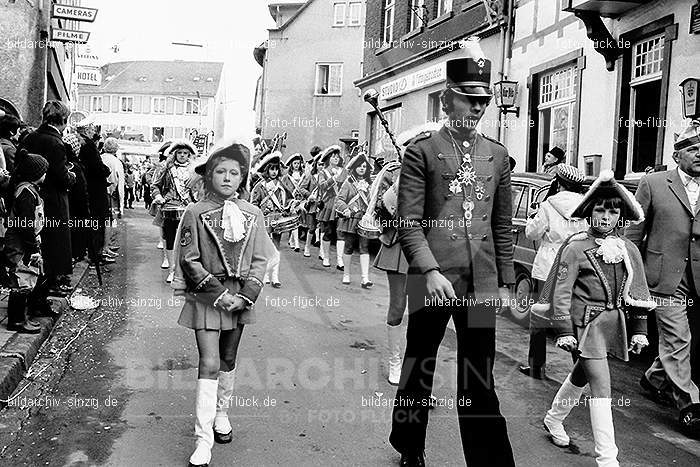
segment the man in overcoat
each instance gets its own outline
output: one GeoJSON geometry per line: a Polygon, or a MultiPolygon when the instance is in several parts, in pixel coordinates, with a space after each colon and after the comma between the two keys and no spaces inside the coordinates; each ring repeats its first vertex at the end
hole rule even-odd
{"type": "Polygon", "coordinates": [[[437,353],[450,317],[454,320],[457,336],[457,401],[460,430],[465,459],[469,466],[514,465],[505,419],[501,415],[492,374],[495,355],[495,330],[496,308],[509,297],[508,286],[514,283],[510,167],[507,149],[499,143],[477,132],[475,128],[491,98],[489,89],[491,62],[483,56],[447,60],[447,88],[441,96],[443,108],[450,120],[438,131],[427,131],[414,138],[407,148],[403,159],[398,196],[399,241],[410,265],[407,282],[409,314],[406,349],[393,412],[391,444],[402,455],[401,465],[424,466],[424,451],[429,408],[437,353]]]}
{"type": "Polygon", "coordinates": [[[69,276],[72,272],[72,258],[69,222],[70,217],[68,193],[76,178],[74,173],[69,171],[67,163],[67,148],[62,137],[70,112],[67,106],[59,101],[48,101],[42,111],[42,123],[38,129],[30,134],[22,141],[22,145],[28,152],[41,155],[49,162],[49,168],[41,188],[41,195],[43,199],[46,223],[41,233],[42,245],[42,255],[44,262],[45,285],[57,295],[66,295],[70,289],[69,276]],[[68,283],[59,280],[60,277],[68,277],[68,283]]]}
{"type": "Polygon", "coordinates": [[[699,317],[700,293],[700,187],[700,122],[696,122],[675,138],[673,158],[677,164],[677,169],[647,174],[640,181],[636,196],[644,210],[646,222],[626,228],[626,236],[638,246],[644,257],[646,275],[649,288],[657,303],[656,313],[659,341],[658,356],[639,382],[658,402],[671,402],[680,410],[679,421],[682,431],[695,436],[700,430],[700,397],[698,387],[692,378],[693,348],[693,339],[700,339],[699,317]]]}

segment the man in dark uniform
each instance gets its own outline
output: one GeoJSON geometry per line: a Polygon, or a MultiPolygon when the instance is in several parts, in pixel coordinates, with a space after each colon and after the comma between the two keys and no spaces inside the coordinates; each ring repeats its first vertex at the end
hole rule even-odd
{"type": "Polygon", "coordinates": [[[424,466],[424,450],[430,398],[437,353],[450,317],[454,320],[458,342],[457,361],[458,366],[457,401],[460,430],[465,459],[469,466],[514,466],[505,420],[501,414],[492,375],[495,353],[495,330],[496,308],[510,297],[508,286],[514,283],[510,167],[508,151],[498,142],[478,133],[475,128],[491,98],[489,90],[491,62],[482,56],[447,60],[447,88],[441,96],[443,108],[450,120],[438,131],[424,132],[412,141],[404,154],[398,197],[399,229],[400,243],[410,265],[408,276],[409,315],[406,351],[394,408],[390,441],[393,447],[402,454],[401,465],[424,466]]]}

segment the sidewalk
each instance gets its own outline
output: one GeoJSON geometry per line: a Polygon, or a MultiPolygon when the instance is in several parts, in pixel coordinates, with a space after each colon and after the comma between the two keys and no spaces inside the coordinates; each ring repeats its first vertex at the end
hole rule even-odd
{"type": "MultiPolygon", "coordinates": [[[[6,405],[2,400],[7,400],[22,379],[34,360],[40,347],[50,334],[55,323],[54,318],[47,317],[37,318],[42,326],[41,332],[37,334],[23,334],[7,330],[7,307],[8,293],[4,289],[0,297],[0,409],[6,405]]],[[[89,269],[86,262],[81,262],[75,265],[71,283],[72,283],[74,292],[89,269]]],[[[61,315],[69,309],[68,298],[49,297],[52,309],[61,315]]]]}

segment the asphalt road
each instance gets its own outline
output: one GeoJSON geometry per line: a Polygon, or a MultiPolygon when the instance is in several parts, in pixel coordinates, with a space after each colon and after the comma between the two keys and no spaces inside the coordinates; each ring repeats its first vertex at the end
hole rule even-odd
{"type": "MultiPolygon", "coordinates": [[[[106,275],[106,287],[97,289],[93,273],[84,289],[103,302],[101,308],[87,312],[72,312],[64,316],[21,387],[24,405],[9,407],[0,412],[0,465],[111,466],[185,466],[193,445],[193,417],[197,354],[193,332],[176,324],[181,305],[164,282],[166,272],[160,269],[160,251],[155,248],[158,232],[142,209],[127,212],[119,260],[106,275]]],[[[382,272],[372,271],[375,287],[369,291],[359,288],[359,265],[356,258],[352,285],[341,285],[341,272],[322,268],[316,256],[305,258],[284,248],[281,269],[282,289],[265,288],[258,302],[257,323],[245,329],[239,352],[236,388],[236,406],[230,412],[235,441],[228,445],[215,445],[211,466],[238,465],[252,466],[281,465],[397,465],[399,457],[388,444],[390,408],[395,389],[386,382],[386,333],[384,321],[388,290],[382,272]]],[[[519,374],[515,367],[526,351],[527,331],[500,317],[495,378],[518,466],[595,466],[587,408],[575,408],[566,425],[575,445],[565,451],[549,444],[541,427],[541,420],[558,386],[557,381],[534,381],[519,374]]],[[[674,412],[644,399],[636,386],[643,364],[613,364],[616,433],[622,466],[700,465],[700,444],[675,432],[674,412]]],[[[440,351],[434,394],[442,405],[432,411],[427,440],[427,465],[464,465],[456,418],[454,333],[449,328],[440,351]]],[[[551,376],[560,378],[568,372],[567,356],[552,352],[551,376]]]]}

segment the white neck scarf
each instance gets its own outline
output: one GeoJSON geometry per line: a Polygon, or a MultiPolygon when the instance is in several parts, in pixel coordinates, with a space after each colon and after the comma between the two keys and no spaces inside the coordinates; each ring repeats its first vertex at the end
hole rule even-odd
{"type": "Polygon", "coordinates": [[[245,235],[245,218],[239,208],[234,201],[229,200],[225,200],[222,215],[222,222],[224,230],[224,240],[231,242],[237,242],[243,239],[245,235]]]}
{"type": "Polygon", "coordinates": [[[596,252],[600,257],[601,255],[604,262],[610,264],[615,264],[620,262],[624,259],[626,248],[623,240],[615,236],[609,236],[604,238],[596,238],[595,243],[600,246],[596,252]]]}

